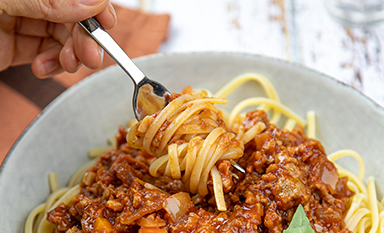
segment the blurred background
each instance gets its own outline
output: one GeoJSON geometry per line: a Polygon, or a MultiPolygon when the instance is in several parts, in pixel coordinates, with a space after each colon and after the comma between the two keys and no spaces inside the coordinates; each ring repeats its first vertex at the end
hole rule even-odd
{"type": "MultiPolygon", "coordinates": [[[[338,1],[335,0],[187,0],[111,0],[116,6],[118,25],[109,32],[132,58],[155,53],[210,51],[242,52],[261,55],[290,61],[329,75],[352,86],[371,98],[384,107],[384,53],[382,48],[384,41],[384,23],[366,27],[346,26],[331,16],[324,5],[324,1],[338,1]]],[[[62,92],[94,71],[83,68],[76,74],[64,74],[45,80],[38,80],[32,73],[29,65],[11,68],[0,73],[0,163],[11,146],[23,130],[44,107],[62,92]]],[[[104,67],[114,63],[109,59],[104,67]]]]}
{"type": "Polygon", "coordinates": [[[341,81],[349,84],[366,94],[380,104],[384,106],[384,55],[382,46],[384,42],[384,28],[381,24],[370,27],[348,27],[335,20],[328,12],[324,5],[324,0],[212,0],[208,1],[202,0],[112,0],[118,4],[152,13],[168,13],[171,17],[168,38],[159,48],[159,52],[219,51],[228,51],[252,53],[291,61],[303,65],[334,77],[341,81]]]}

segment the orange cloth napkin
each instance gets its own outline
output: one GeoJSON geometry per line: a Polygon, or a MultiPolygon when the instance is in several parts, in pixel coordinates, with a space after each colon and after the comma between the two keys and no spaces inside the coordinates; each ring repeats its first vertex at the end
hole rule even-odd
{"type": "MultiPolygon", "coordinates": [[[[39,113],[45,106],[67,88],[93,73],[99,70],[91,70],[85,67],[81,67],[75,74],[63,73],[52,78],[41,80],[36,78],[32,73],[29,65],[12,67],[7,70],[0,73],[0,165],[11,146],[24,129],[39,113]]],[[[166,14],[158,15],[145,13],[114,5],[118,20],[117,25],[112,29],[108,31],[129,56],[133,58],[154,53],[156,53],[162,42],[166,39],[167,35],[170,16],[166,14]]],[[[105,54],[101,69],[116,63],[106,54],[105,54]]]]}

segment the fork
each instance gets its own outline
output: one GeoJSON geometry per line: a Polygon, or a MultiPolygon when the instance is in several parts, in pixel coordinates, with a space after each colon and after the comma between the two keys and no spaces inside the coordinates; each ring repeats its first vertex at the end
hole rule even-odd
{"type": "MultiPolygon", "coordinates": [[[[154,114],[163,109],[169,102],[169,98],[170,92],[160,83],[146,77],[144,73],[139,69],[129,57],[121,48],[113,38],[106,32],[95,18],[90,18],[78,23],[96,40],[96,41],[126,73],[131,78],[135,85],[133,100],[133,108],[136,119],[140,121],[145,118],[145,116],[154,114]]],[[[245,175],[245,170],[238,164],[232,160],[231,165],[245,175]]]]}
{"type": "Polygon", "coordinates": [[[161,110],[169,103],[169,98],[170,92],[160,83],[150,79],[140,70],[130,58],[110,35],[109,33],[104,30],[98,21],[94,18],[90,18],[83,21],[78,22],[91,36],[109,55],[125,72],[131,79],[135,85],[133,97],[133,108],[136,119],[140,121],[148,115],[152,115],[161,110]]]}

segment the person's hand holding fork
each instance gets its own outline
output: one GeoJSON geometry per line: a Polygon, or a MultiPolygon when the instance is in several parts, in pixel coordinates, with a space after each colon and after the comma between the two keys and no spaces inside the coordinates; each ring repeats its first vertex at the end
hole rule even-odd
{"type": "Polygon", "coordinates": [[[0,71],[4,70],[11,66],[31,63],[33,72],[37,77],[42,78],[50,77],[64,71],[75,73],[81,64],[95,70],[101,66],[103,57],[103,52],[99,45],[77,24],[77,22],[94,16],[106,30],[115,26],[116,22],[116,17],[114,9],[108,0],[60,0],[56,1],[48,0],[2,0],[0,3],[0,71]]]}

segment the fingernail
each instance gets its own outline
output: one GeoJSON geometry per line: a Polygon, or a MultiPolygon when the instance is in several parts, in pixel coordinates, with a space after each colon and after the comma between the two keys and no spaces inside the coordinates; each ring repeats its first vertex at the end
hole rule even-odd
{"type": "Polygon", "coordinates": [[[76,71],[78,71],[81,67],[83,64],[80,60],[79,62],[78,60],[77,67],[76,71]]]}
{"type": "Polygon", "coordinates": [[[104,51],[103,48],[99,47],[99,51],[101,59],[101,64],[103,64],[104,51]]]}
{"type": "Polygon", "coordinates": [[[46,75],[49,74],[58,68],[59,66],[58,62],[54,60],[50,60],[45,62],[41,65],[42,75],[46,75]]]}
{"type": "Polygon", "coordinates": [[[111,3],[110,1],[109,4],[109,9],[112,14],[114,18],[114,27],[117,23],[117,19],[116,12],[114,8],[111,3]]]}
{"type": "Polygon", "coordinates": [[[89,6],[98,5],[98,2],[99,4],[100,0],[79,0],[79,2],[80,4],[89,6]]]}

